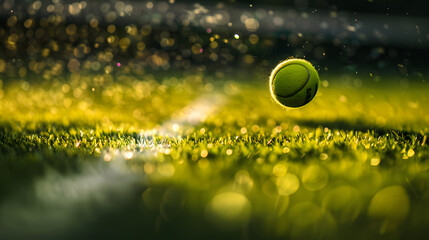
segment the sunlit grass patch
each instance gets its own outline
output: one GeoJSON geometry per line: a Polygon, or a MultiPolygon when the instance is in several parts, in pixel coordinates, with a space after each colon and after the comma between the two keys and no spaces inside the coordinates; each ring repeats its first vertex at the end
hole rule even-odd
{"type": "MultiPolygon", "coordinates": [[[[20,223],[34,224],[27,234],[47,234],[49,225],[57,225],[64,229],[57,234],[66,234],[79,221],[90,226],[95,222],[95,231],[102,231],[103,215],[117,215],[116,224],[128,217],[147,230],[144,234],[133,227],[130,236],[158,236],[162,238],[201,236],[211,233],[214,238],[227,235],[232,238],[246,234],[263,236],[267,238],[320,238],[344,237],[353,233],[361,237],[376,238],[381,234],[410,234],[418,237],[426,232],[419,227],[428,223],[424,213],[428,212],[426,183],[429,179],[429,153],[427,145],[428,125],[426,86],[412,85],[405,90],[397,87],[364,86],[359,88],[333,82],[322,87],[318,95],[307,107],[295,110],[285,110],[277,106],[270,97],[266,83],[231,81],[213,83],[197,75],[183,79],[167,78],[159,82],[151,78],[123,77],[105,86],[96,85],[93,77],[80,76],[80,81],[58,81],[29,85],[23,82],[5,84],[1,87],[5,93],[0,102],[0,179],[1,223],[5,224],[14,210],[22,207],[25,211],[15,214],[6,234],[13,234],[20,223]],[[41,212],[56,212],[67,208],[60,224],[53,215],[44,216],[41,212]],[[91,217],[74,218],[72,212],[90,211],[91,217]],[[188,226],[196,226],[190,235],[188,226]]],[[[81,226],[77,230],[83,234],[88,230],[81,226]]]]}

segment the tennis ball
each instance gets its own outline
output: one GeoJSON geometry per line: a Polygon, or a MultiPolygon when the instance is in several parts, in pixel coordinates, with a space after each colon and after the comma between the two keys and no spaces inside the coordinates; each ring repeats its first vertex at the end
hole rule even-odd
{"type": "Polygon", "coordinates": [[[318,73],[311,63],[303,59],[297,59],[293,58],[284,61],[277,65],[270,75],[270,89],[272,97],[274,98],[276,102],[283,106],[295,108],[303,106],[310,102],[314,97],[318,89],[319,81],[318,73]]]}

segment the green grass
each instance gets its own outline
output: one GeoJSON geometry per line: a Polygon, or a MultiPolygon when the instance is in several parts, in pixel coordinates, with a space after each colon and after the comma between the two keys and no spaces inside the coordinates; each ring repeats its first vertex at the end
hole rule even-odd
{"type": "Polygon", "coordinates": [[[37,237],[72,238],[93,236],[143,238],[281,239],[338,238],[363,239],[421,238],[428,235],[429,193],[429,171],[427,139],[429,122],[428,84],[411,82],[405,87],[400,80],[389,78],[377,83],[367,79],[355,86],[356,79],[343,77],[322,82],[318,95],[309,105],[299,109],[283,109],[271,100],[266,80],[238,81],[231,80],[213,81],[199,74],[179,78],[165,77],[160,83],[151,76],[85,76],[73,75],[66,79],[32,84],[21,80],[0,83],[0,237],[15,238],[37,237]]]}

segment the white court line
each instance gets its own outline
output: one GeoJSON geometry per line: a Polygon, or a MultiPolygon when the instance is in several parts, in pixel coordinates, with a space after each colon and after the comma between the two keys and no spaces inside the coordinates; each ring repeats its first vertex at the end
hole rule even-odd
{"type": "Polygon", "coordinates": [[[130,151],[112,150],[101,155],[101,159],[106,160],[106,155],[109,161],[107,165],[104,161],[83,164],[81,173],[69,175],[63,175],[53,170],[48,172],[45,176],[37,180],[26,192],[12,196],[0,205],[0,238],[13,236],[17,238],[33,237],[40,238],[47,236],[51,237],[72,232],[75,228],[84,227],[87,222],[96,217],[98,213],[112,209],[118,206],[123,206],[136,190],[147,184],[143,175],[135,175],[126,164],[126,160],[137,156],[149,159],[155,158],[157,153],[170,148],[164,143],[158,144],[153,141],[154,136],[167,136],[180,138],[179,130],[189,129],[201,124],[210,116],[215,114],[227,101],[222,94],[210,94],[198,98],[184,108],[174,114],[171,119],[163,123],[159,129],[148,130],[143,132],[135,145],[144,151],[137,151],[130,147],[130,151]]]}

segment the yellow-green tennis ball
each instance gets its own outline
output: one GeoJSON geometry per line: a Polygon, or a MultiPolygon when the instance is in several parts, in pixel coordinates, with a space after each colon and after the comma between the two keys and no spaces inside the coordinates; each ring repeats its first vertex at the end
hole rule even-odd
{"type": "Polygon", "coordinates": [[[271,94],[277,103],[287,107],[292,107],[294,108],[303,106],[310,102],[314,97],[318,89],[319,81],[318,73],[311,63],[303,59],[289,59],[280,63],[272,72],[270,78],[270,88],[271,94]]]}

